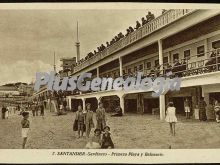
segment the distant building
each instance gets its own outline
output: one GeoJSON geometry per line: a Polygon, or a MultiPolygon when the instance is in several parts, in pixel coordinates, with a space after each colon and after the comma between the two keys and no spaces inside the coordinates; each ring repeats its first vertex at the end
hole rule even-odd
{"type": "Polygon", "coordinates": [[[0,86],[0,97],[13,97],[15,95],[19,95],[20,94],[18,88],[17,88],[14,86],[8,86],[2,85],[4,86],[0,86]]]}
{"type": "Polygon", "coordinates": [[[33,86],[33,84],[30,84],[18,82],[19,83],[11,83],[0,86],[0,102],[7,103],[16,103],[25,102],[31,99],[31,95],[32,96],[34,91],[33,86]]]}
{"type": "MultiPolygon", "coordinates": [[[[171,69],[173,77],[178,76],[182,78],[180,91],[166,91],[158,97],[152,97],[152,89],[135,89],[131,91],[121,90],[111,90],[92,92],[72,91],[71,95],[67,96],[68,101],[68,105],[73,111],[77,111],[77,106],[81,105],[85,108],[86,103],[91,103],[93,109],[97,109],[99,101],[102,101],[106,109],[110,109],[114,110],[116,105],[121,107],[123,113],[134,113],[159,114],[162,121],[165,117],[166,104],[171,100],[178,111],[175,112],[179,115],[185,115],[184,106],[184,99],[188,99],[192,106],[192,110],[196,108],[199,103],[202,96],[208,105],[211,101],[220,99],[220,10],[171,9],[146,24],[108,47],[104,50],[98,52],[91,58],[78,62],[70,76],[78,77],[83,73],[91,73],[95,77],[110,77],[114,79],[121,77],[125,78],[137,75],[138,72],[142,72],[144,77],[165,77],[167,72],[171,69]]],[[[35,97],[47,95],[48,91],[44,86],[40,91],[35,93],[35,97]]]]}

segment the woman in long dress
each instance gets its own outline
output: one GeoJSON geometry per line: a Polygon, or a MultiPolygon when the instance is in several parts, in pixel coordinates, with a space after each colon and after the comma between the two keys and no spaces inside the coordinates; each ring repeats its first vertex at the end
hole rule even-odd
{"type": "Polygon", "coordinates": [[[202,121],[206,121],[207,120],[206,111],[206,107],[207,105],[205,101],[204,102],[204,98],[203,96],[200,100],[199,105],[199,120],[202,121]]]}
{"type": "Polygon", "coordinates": [[[175,136],[175,123],[177,122],[176,113],[176,108],[174,106],[173,102],[171,102],[168,104],[168,108],[167,108],[165,121],[169,123],[170,127],[170,131],[171,135],[175,136]]]}

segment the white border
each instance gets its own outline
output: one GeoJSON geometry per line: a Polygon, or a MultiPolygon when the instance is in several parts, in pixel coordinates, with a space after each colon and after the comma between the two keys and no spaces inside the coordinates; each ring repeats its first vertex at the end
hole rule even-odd
{"type": "MultiPolygon", "coordinates": [[[[199,163],[203,162],[210,163],[216,163],[220,162],[220,149],[155,149],[130,149],[94,150],[87,150],[65,149],[31,149],[24,150],[16,149],[0,149],[0,163],[145,163],[199,163]],[[135,156],[137,157],[129,156],[114,156],[116,157],[108,156],[53,156],[52,153],[55,152],[84,152],[88,153],[89,152],[104,152],[109,153],[114,152],[121,153],[119,152],[127,153],[131,152],[142,153],[148,152],[157,153],[161,153],[165,156],[135,156]]],[[[92,9],[96,10],[111,9],[123,9],[125,10],[146,9],[146,10],[153,6],[154,9],[172,9],[186,8],[190,9],[194,8],[199,9],[216,9],[220,10],[220,4],[197,4],[189,3],[191,4],[183,3],[176,4],[168,3],[52,3],[19,3],[15,4],[11,3],[0,4],[0,10],[8,10],[6,9],[15,10],[23,10],[21,9],[30,10],[40,10],[38,9],[46,10],[50,9],[63,10],[71,9],[76,10],[87,10],[92,9]]]]}

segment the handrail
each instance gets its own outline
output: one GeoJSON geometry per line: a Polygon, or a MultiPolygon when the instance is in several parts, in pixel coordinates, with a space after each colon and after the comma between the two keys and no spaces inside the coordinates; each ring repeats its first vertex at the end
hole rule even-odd
{"type": "Polygon", "coordinates": [[[165,26],[186,15],[196,10],[194,9],[172,9],[159,16],[143,26],[131,33],[127,36],[121,39],[110,46],[106,48],[101,52],[99,52],[90,58],[86,60],[74,67],[74,72],[76,72],[87,66],[88,66],[113,53],[125,47],[142,38],[165,26]],[[97,60],[93,60],[98,56],[100,57],[96,59],[97,60]]]}

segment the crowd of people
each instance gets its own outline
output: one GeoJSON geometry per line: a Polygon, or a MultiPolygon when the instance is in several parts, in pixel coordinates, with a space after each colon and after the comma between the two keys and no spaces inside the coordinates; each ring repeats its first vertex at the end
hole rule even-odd
{"type": "Polygon", "coordinates": [[[91,105],[90,103],[86,104],[86,108],[83,110],[81,105],[78,106],[78,110],[77,110],[73,126],[73,130],[76,131],[78,131],[78,138],[84,137],[83,136],[84,131],[88,140],[87,144],[86,144],[85,148],[89,149],[110,148],[114,148],[114,146],[113,142],[111,138],[110,127],[106,125],[106,118],[105,109],[102,102],[100,102],[97,109],[95,114],[96,122],[93,121],[94,112],[91,110],[91,105]],[[94,136],[90,137],[90,135],[92,128],[95,128],[94,132],[94,136]],[[94,123],[96,123],[96,127],[95,125],[94,123]]]}
{"type": "Polygon", "coordinates": [[[210,58],[208,60],[205,64],[206,68],[209,72],[216,70],[220,70],[220,54],[219,49],[213,48],[213,50],[211,52],[210,58]]]}
{"type": "Polygon", "coordinates": [[[2,119],[8,119],[10,115],[15,114],[17,109],[18,109],[18,108],[14,106],[9,104],[7,105],[3,104],[5,105],[2,105],[1,114],[2,119]]]}
{"type": "MultiPolygon", "coordinates": [[[[143,26],[151,21],[155,19],[155,18],[154,14],[149,11],[147,15],[145,16],[147,17],[142,17],[141,19],[141,23],[138,21],[136,21],[136,26],[134,27],[130,26],[126,29],[126,33],[125,35],[121,32],[120,32],[116,35],[115,36],[111,41],[107,41],[106,44],[107,45],[101,44],[98,48],[97,46],[97,50],[92,51],[94,52],[89,52],[86,57],[81,59],[82,60],[79,60],[78,64],[82,63],[87,60],[89,59],[98,53],[103,51],[108,47],[112,45],[123,38],[127,36],[131,33],[138,29],[142,26],[143,26]]],[[[168,10],[164,10],[163,8],[162,14],[166,12],[168,10]]]]}

